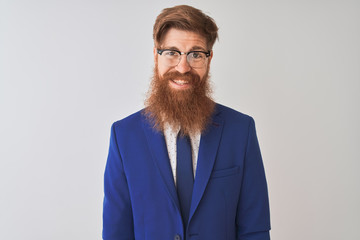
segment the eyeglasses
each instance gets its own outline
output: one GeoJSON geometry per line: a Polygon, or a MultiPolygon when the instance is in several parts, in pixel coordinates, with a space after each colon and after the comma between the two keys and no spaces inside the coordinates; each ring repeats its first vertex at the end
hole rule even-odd
{"type": "Polygon", "coordinates": [[[187,61],[189,65],[193,68],[201,68],[205,66],[206,60],[210,55],[211,51],[206,52],[204,51],[199,51],[181,52],[177,50],[165,49],[157,49],[157,53],[164,59],[166,65],[170,67],[174,67],[178,65],[180,63],[181,59],[181,55],[186,55],[187,61]]]}

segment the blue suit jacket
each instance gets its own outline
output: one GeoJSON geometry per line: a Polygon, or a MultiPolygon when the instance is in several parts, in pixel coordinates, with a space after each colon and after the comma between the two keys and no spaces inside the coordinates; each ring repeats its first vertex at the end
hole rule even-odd
{"type": "MultiPolygon", "coordinates": [[[[212,121],[206,132],[201,135],[198,160],[192,198],[189,221],[186,227],[186,240],[265,240],[269,239],[270,221],[267,187],[263,165],[253,119],[248,116],[218,104],[212,117],[212,121]]],[[[124,119],[114,123],[112,128],[109,153],[105,173],[104,189],[105,193],[103,215],[103,240],[158,240],[185,239],[179,205],[165,141],[163,134],[153,129],[144,116],[140,111],[124,119]]]]}

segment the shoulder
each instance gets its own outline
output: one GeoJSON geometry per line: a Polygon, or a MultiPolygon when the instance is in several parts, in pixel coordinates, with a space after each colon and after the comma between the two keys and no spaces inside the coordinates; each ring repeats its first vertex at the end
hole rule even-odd
{"type": "Polygon", "coordinates": [[[226,122],[236,124],[243,124],[248,125],[254,121],[252,117],[244,113],[238,111],[229,107],[217,103],[216,105],[216,109],[215,114],[221,116],[226,122]]]}
{"type": "Polygon", "coordinates": [[[235,141],[248,141],[246,140],[249,136],[249,134],[255,131],[255,123],[252,117],[248,115],[233,109],[220,104],[216,104],[216,111],[219,116],[215,116],[223,122],[223,135],[225,138],[227,137],[235,141]]]}
{"type": "Polygon", "coordinates": [[[112,129],[116,130],[129,131],[133,131],[136,129],[141,128],[141,125],[144,119],[143,109],[141,109],[141,110],[130,115],[120,120],[116,121],[112,124],[112,129]]]}

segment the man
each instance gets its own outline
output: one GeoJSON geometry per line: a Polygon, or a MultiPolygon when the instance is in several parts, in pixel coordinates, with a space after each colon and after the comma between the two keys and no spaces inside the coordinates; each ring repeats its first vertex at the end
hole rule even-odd
{"type": "Polygon", "coordinates": [[[190,239],[205,240],[269,240],[270,225],[267,186],[253,119],[248,116],[214,102],[210,97],[209,74],[210,65],[213,55],[212,48],[217,36],[217,27],[214,20],[193,7],[183,5],[166,9],[157,17],[154,27],[154,74],[145,109],[113,124],[111,134],[109,154],[105,174],[105,190],[103,217],[103,240],[145,239],[150,240],[190,239]]]}

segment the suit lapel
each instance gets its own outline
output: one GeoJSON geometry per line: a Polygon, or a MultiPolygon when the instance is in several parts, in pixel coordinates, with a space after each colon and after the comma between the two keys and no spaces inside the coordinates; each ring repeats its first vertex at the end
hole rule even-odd
{"type": "Polygon", "coordinates": [[[171,168],[164,136],[162,133],[152,128],[145,118],[143,121],[143,127],[151,154],[153,160],[160,173],[160,175],[165,185],[167,191],[171,197],[172,201],[176,205],[178,209],[180,209],[173,176],[171,168]]]}
{"type": "Polygon", "coordinates": [[[189,220],[190,221],[202,197],[210,177],[212,171],[216,156],[221,137],[223,125],[223,121],[220,116],[219,112],[215,112],[211,123],[208,130],[203,134],[202,133],[199,149],[198,161],[197,163],[196,174],[193,191],[192,200],[190,211],[189,220]]]}

